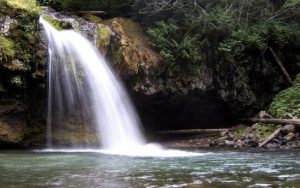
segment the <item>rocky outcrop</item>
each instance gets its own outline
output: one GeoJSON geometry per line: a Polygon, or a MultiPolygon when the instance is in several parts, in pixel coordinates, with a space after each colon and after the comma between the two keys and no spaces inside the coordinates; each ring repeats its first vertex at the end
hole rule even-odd
{"type": "MultiPolygon", "coordinates": [[[[0,148],[5,148],[9,149],[14,148],[20,148],[36,146],[37,147],[43,146],[45,142],[45,130],[43,125],[45,124],[44,118],[42,114],[38,111],[34,112],[34,116],[30,111],[29,105],[24,103],[24,100],[20,99],[13,99],[1,98],[0,105],[0,148]]],[[[32,107],[31,110],[35,110],[32,107]]]]}
{"type": "Polygon", "coordinates": [[[0,145],[7,145],[15,147],[20,146],[24,140],[26,128],[26,119],[24,116],[24,105],[18,101],[1,101],[0,110],[0,117],[1,115],[0,122],[0,145]]]}
{"type": "Polygon", "coordinates": [[[28,1],[25,4],[18,1],[7,0],[0,2],[0,88],[0,148],[6,148],[23,147],[43,144],[45,136],[41,136],[44,130],[43,114],[45,101],[43,99],[45,86],[44,77],[45,74],[44,69],[46,62],[46,52],[41,40],[41,35],[38,21],[40,13],[40,7],[36,6],[35,1],[28,1]]]}
{"type": "Polygon", "coordinates": [[[284,125],[258,124],[256,123],[249,127],[241,125],[236,127],[229,131],[223,132],[221,137],[210,143],[211,146],[222,147],[247,148],[255,148],[257,147],[269,149],[285,149],[300,148],[300,141],[299,130],[293,125],[284,125]]]}
{"type": "Polygon", "coordinates": [[[156,68],[162,65],[162,59],[159,54],[150,47],[149,42],[147,36],[143,33],[142,29],[139,24],[129,19],[123,18],[114,18],[104,22],[111,30],[113,34],[111,38],[107,56],[115,68],[115,69],[122,77],[135,76],[142,72],[145,73],[149,73],[150,69],[156,68]]]}

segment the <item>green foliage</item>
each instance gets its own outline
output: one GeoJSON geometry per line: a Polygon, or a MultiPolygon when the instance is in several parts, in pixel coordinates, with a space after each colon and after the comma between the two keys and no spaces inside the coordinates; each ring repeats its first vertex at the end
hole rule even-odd
{"type": "Polygon", "coordinates": [[[281,125],[267,124],[258,124],[255,130],[256,136],[261,139],[265,139],[269,136],[277,129],[281,127],[281,125]]]}
{"type": "Polygon", "coordinates": [[[241,60],[246,58],[245,55],[248,56],[247,51],[248,53],[250,52],[261,53],[266,49],[267,45],[266,36],[268,35],[266,27],[263,25],[256,25],[252,27],[245,30],[241,30],[235,31],[231,34],[231,36],[221,42],[220,43],[218,49],[221,55],[228,60],[232,62],[236,61],[237,60],[241,60]]]}
{"type": "Polygon", "coordinates": [[[170,22],[168,23],[163,22],[165,21],[161,21],[156,23],[157,27],[148,30],[147,32],[151,38],[152,40],[153,45],[159,49],[162,56],[166,61],[171,63],[175,61],[175,57],[176,55],[172,53],[176,48],[178,45],[177,41],[174,40],[175,36],[174,36],[178,30],[177,26],[170,22]]]}
{"type": "Polygon", "coordinates": [[[278,23],[275,23],[274,25],[273,23],[269,30],[269,40],[276,46],[281,49],[288,45],[294,44],[299,45],[299,37],[300,35],[299,28],[295,28],[294,26],[278,23]]]}
{"type": "Polygon", "coordinates": [[[197,35],[194,36],[186,35],[181,36],[177,34],[180,33],[180,29],[170,19],[169,22],[159,21],[161,22],[156,22],[156,27],[148,30],[147,32],[151,38],[154,46],[160,49],[160,53],[165,60],[170,63],[174,63],[174,61],[179,59],[184,62],[188,62],[195,63],[201,59],[200,46],[197,35]]]}
{"type": "Polygon", "coordinates": [[[288,25],[281,23],[273,23],[268,25],[259,23],[261,24],[256,24],[243,30],[234,31],[231,35],[222,41],[219,45],[218,49],[221,55],[227,60],[232,61],[241,60],[241,58],[245,58],[251,55],[263,54],[268,47],[272,46],[278,49],[282,49],[288,45],[292,45],[293,44],[299,47],[298,38],[300,35],[294,26],[288,25]]]}
{"type": "Polygon", "coordinates": [[[249,127],[240,127],[234,131],[233,132],[233,138],[236,140],[241,139],[247,137],[247,135],[252,134],[260,140],[264,140],[269,136],[277,129],[281,127],[281,125],[267,124],[263,124],[259,123],[261,124],[256,124],[255,128],[249,127]]]}
{"type": "Polygon", "coordinates": [[[213,61],[218,56],[222,59],[229,62],[240,61],[248,61],[250,55],[255,59],[265,54],[267,48],[271,46],[274,49],[282,49],[293,44],[293,48],[300,48],[299,41],[300,36],[299,29],[299,23],[290,23],[291,20],[297,19],[295,12],[300,11],[299,1],[295,0],[291,0],[279,2],[272,2],[262,0],[254,1],[230,1],[221,0],[211,1],[207,0],[201,1],[193,1],[179,0],[172,4],[164,0],[161,4],[152,1],[148,1],[141,10],[147,14],[157,14],[168,15],[168,19],[158,21],[149,27],[148,33],[154,46],[159,50],[167,62],[178,63],[182,62],[189,63],[200,63],[204,61],[213,61]],[[154,8],[161,10],[155,10],[154,8]]]}
{"type": "Polygon", "coordinates": [[[25,88],[25,86],[24,79],[23,79],[19,76],[15,76],[11,78],[10,83],[17,87],[18,88],[25,88]]]}
{"type": "Polygon", "coordinates": [[[2,36],[0,36],[0,62],[3,62],[7,60],[12,58],[15,54],[14,47],[14,42],[11,40],[2,36]]]}
{"type": "Polygon", "coordinates": [[[35,0],[5,0],[3,1],[7,1],[8,5],[14,7],[19,8],[17,9],[22,9],[33,14],[38,14],[36,15],[40,14],[41,10],[39,6],[37,6],[37,1],[35,0]]]}
{"type": "Polygon", "coordinates": [[[298,75],[294,82],[294,85],[291,87],[282,91],[273,98],[273,102],[270,104],[269,111],[274,117],[282,118],[284,117],[291,116],[300,118],[300,75],[298,75]]]}
{"type": "Polygon", "coordinates": [[[130,12],[134,0],[125,0],[127,1],[121,0],[38,0],[39,4],[43,5],[44,6],[50,6],[56,9],[61,10],[75,11],[82,10],[89,10],[87,11],[93,10],[97,10],[106,11],[109,15],[114,16],[121,16],[123,17],[130,12]]]}

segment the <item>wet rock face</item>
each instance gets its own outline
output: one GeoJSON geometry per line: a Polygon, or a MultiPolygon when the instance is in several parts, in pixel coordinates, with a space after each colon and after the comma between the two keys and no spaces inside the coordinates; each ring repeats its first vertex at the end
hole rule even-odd
{"type": "Polygon", "coordinates": [[[46,60],[46,51],[41,41],[41,34],[39,30],[38,20],[39,16],[39,8],[34,4],[31,1],[25,4],[19,4],[14,1],[0,1],[0,148],[11,148],[31,146],[43,142],[41,136],[44,122],[40,121],[43,117],[41,114],[43,113],[43,91],[45,86],[44,79],[44,68],[46,60]]]}
{"type": "Polygon", "coordinates": [[[25,136],[26,124],[26,122],[23,113],[24,115],[24,108],[23,104],[17,101],[1,101],[0,110],[0,117],[1,115],[0,124],[0,146],[11,145],[9,146],[17,147],[21,145],[25,136]]]}
{"type": "MultiPolygon", "coordinates": [[[[28,111],[28,106],[22,100],[14,99],[2,99],[0,102],[0,149],[7,148],[9,149],[14,148],[22,148],[32,146],[40,146],[44,143],[45,137],[44,131],[42,125],[45,123],[41,120],[38,121],[38,118],[32,117],[28,111]]],[[[37,116],[40,113],[36,112],[37,116]]]]}
{"type": "Polygon", "coordinates": [[[3,15],[5,16],[0,16],[0,34],[5,35],[5,36],[9,35],[10,28],[13,23],[17,23],[17,20],[13,19],[9,16],[7,16],[3,15]]]}
{"type": "Polygon", "coordinates": [[[92,41],[95,41],[96,37],[96,24],[92,22],[86,20],[81,17],[79,17],[75,15],[69,15],[63,14],[52,9],[48,7],[43,7],[42,10],[42,17],[48,21],[53,26],[58,30],[71,29],[75,30],[79,32],[92,41]]]}
{"type": "Polygon", "coordinates": [[[65,117],[60,123],[58,126],[54,124],[52,126],[52,145],[55,147],[95,147],[95,148],[99,147],[99,141],[98,132],[95,127],[94,124],[95,123],[83,121],[82,119],[78,119],[78,117],[65,117]]]}

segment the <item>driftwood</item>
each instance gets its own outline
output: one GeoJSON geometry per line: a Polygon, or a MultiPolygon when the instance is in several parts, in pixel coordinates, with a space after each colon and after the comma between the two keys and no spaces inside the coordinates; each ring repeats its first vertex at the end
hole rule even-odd
{"type": "Polygon", "coordinates": [[[283,65],[283,64],[280,60],[278,56],[276,54],[274,50],[270,47],[271,48],[269,48],[272,54],[275,59],[276,62],[279,66],[288,82],[289,82],[289,84],[293,85],[292,81],[288,73],[283,65]]]}
{"type": "Polygon", "coordinates": [[[268,119],[264,118],[251,118],[247,119],[242,119],[241,121],[245,122],[258,123],[276,124],[291,124],[295,125],[300,126],[300,119],[276,119],[272,118],[268,119]]]}
{"type": "Polygon", "coordinates": [[[70,13],[74,13],[77,14],[75,13],[79,14],[77,13],[82,14],[87,14],[88,13],[96,15],[102,14],[106,14],[106,12],[104,11],[78,11],[74,12],[70,12],[70,13]]]}
{"type": "Polygon", "coordinates": [[[261,143],[260,142],[259,147],[263,147],[265,145],[273,139],[280,133],[282,128],[279,128],[276,130],[268,137],[261,143]]]}
{"type": "Polygon", "coordinates": [[[216,133],[220,132],[229,131],[229,129],[191,129],[187,130],[168,130],[157,132],[160,134],[190,134],[205,133],[216,133]]]}

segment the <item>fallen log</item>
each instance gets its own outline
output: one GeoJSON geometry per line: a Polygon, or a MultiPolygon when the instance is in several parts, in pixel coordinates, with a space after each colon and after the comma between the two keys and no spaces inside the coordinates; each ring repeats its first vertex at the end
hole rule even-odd
{"type": "Polygon", "coordinates": [[[106,12],[104,11],[78,11],[74,12],[70,12],[70,13],[74,13],[77,14],[75,13],[80,14],[88,14],[88,13],[96,15],[102,14],[106,14],[106,12]]]}
{"type": "Polygon", "coordinates": [[[260,142],[259,147],[262,147],[268,143],[273,139],[280,133],[282,128],[279,128],[276,130],[268,137],[261,143],[260,142]]]}
{"type": "Polygon", "coordinates": [[[207,133],[215,133],[229,131],[229,129],[189,129],[185,130],[170,130],[160,131],[157,133],[162,134],[190,134],[207,133]]]}
{"type": "Polygon", "coordinates": [[[248,119],[241,119],[242,122],[258,123],[275,124],[291,124],[295,125],[300,126],[300,119],[278,119],[272,118],[268,119],[264,118],[250,118],[248,119]]]}

